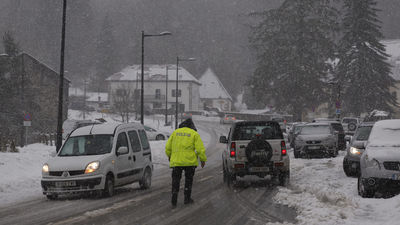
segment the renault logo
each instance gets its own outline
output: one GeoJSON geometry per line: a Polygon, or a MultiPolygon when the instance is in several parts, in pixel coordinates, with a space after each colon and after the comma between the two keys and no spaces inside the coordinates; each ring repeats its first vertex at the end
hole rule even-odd
{"type": "Polygon", "coordinates": [[[68,171],[64,171],[62,175],[64,177],[68,177],[69,175],[68,171]]]}

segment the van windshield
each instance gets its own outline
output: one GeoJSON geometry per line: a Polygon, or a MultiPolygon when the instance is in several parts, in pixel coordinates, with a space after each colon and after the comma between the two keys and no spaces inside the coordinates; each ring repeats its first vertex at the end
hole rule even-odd
{"type": "Polygon", "coordinates": [[[112,149],[113,139],[113,135],[88,135],[84,136],[70,137],[63,146],[58,156],[71,156],[92,155],[99,155],[103,154],[110,153],[112,149]]]}

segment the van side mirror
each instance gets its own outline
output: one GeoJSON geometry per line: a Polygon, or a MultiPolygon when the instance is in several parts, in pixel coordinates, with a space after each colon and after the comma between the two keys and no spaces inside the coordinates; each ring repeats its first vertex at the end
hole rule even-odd
{"type": "Polygon", "coordinates": [[[226,143],[224,144],[228,143],[228,141],[226,137],[227,136],[220,136],[219,142],[222,143],[226,143]]]}
{"type": "Polygon", "coordinates": [[[117,152],[117,156],[125,154],[129,153],[128,152],[128,148],[126,146],[122,146],[118,148],[117,152]]]}
{"type": "Polygon", "coordinates": [[[50,157],[56,157],[57,156],[57,152],[55,151],[51,151],[53,152],[50,152],[49,156],[50,154],[50,157]]]}

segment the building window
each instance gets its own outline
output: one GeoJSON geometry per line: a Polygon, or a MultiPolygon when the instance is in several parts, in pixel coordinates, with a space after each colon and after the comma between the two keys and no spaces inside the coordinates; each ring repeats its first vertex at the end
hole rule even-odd
{"type": "MultiPolygon", "coordinates": [[[[178,97],[182,97],[181,96],[182,92],[181,94],[181,89],[178,89],[178,97]]],[[[173,89],[172,92],[172,97],[176,97],[175,93],[175,89],[173,89]]]]}
{"type": "Polygon", "coordinates": [[[160,89],[156,89],[155,92],[155,99],[161,99],[161,90],[160,89]]]}

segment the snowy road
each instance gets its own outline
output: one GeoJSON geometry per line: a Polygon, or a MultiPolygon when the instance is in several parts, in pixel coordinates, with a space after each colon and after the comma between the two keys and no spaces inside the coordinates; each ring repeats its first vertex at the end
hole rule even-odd
{"type": "Polygon", "coordinates": [[[43,196],[35,200],[21,203],[0,209],[0,224],[129,224],[265,224],[269,222],[288,222],[295,223],[296,214],[294,210],[285,206],[276,204],[273,199],[278,189],[274,187],[264,187],[265,183],[253,182],[249,179],[241,180],[236,186],[228,187],[222,182],[221,159],[221,152],[223,145],[216,143],[220,134],[227,134],[227,127],[214,122],[196,122],[201,134],[204,133],[209,135],[207,150],[209,161],[204,169],[197,168],[194,182],[193,195],[196,204],[188,206],[183,206],[183,196],[180,192],[177,209],[171,209],[170,204],[170,169],[164,165],[158,165],[154,173],[152,188],[143,192],[136,183],[119,189],[114,197],[102,199],[92,198],[72,198],[53,201],[46,200],[43,196]]]}

